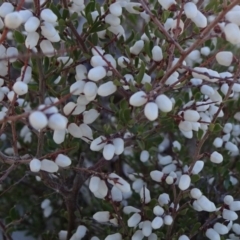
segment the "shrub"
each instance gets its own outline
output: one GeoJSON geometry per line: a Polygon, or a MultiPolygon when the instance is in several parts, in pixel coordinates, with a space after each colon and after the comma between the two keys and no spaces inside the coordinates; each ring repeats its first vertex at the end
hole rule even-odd
{"type": "Polygon", "coordinates": [[[238,0],[226,1],[210,1],[140,0],[136,2],[128,0],[106,1],[102,3],[93,0],[31,1],[20,0],[15,3],[3,2],[0,7],[0,27],[1,31],[0,46],[0,121],[1,125],[0,136],[1,183],[0,226],[4,239],[12,239],[11,233],[21,230],[35,238],[66,240],[89,239],[93,240],[144,239],[186,240],[191,239],[240,239],[240,228],[238,217],[240,209],[239,190],[240,165],[239,161],[240,123],[240,67],[238,58],[240,42],[240,6],[238,0]]]}

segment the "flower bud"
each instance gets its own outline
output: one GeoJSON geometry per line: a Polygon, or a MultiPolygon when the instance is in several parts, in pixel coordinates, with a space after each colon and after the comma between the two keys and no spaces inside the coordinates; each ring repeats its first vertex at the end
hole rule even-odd
{"type": "Polygon", "coordinates": [[[159,62],[163,59],[163,55],[161,47],[157,46],[154,46],[152,50],[152,58],[154,61],[159,62]]]}
{"type": "Polygon", "coordinates": [[[129,101],[130,105],[137,107],[144,105],[147,101],[147,97],[146,93],[142,91],[139,91],[135,93],[131,96],[129,101]]]}
{"type": "Polygon", "coordinates": [[[40,130],[46,127],[48,123],[48,120],[45,114],[40,111],[34,111],[36,112],[32,112],[29,116],[29,121],[32,127],[36,129],[36,130],[40,130]]]}
{"type": "Polygon", "coordinates": [[[173,221],[173,220],[172,216],[168,215],[165,215],[164,218],[164,224],[167,225],[171,225],[173,221]]]}
{"type": "Polygon", "coordinates": [[[58,165],[54,162],[47,159],[43,159],[41,162],[41,170],[51,173],[57,172],[59,168],[58,169],[58,165]]]}
{"type": "Polygon", "coordinates": [[[229,231],[227,227],[228,226],[226,226],[223,224],[217,222],[217,223],[214,224],[213,229],[219,234],[224,235],[228,233],[229,231]]]}
{"type": "Polygon", "coordinates": [[[15,82],[14,86],[13,84],[13,89],[16,94],[20,96],[26,94],[28,91],[28,85],[25,83],[21,81],[17,81],[19,82],[15,82]]]}
{"type": "Polygon", "coordinates": [[[205,28],[207,25],[207,18],[199,11],[198,11],[196,16],[190,19],[196,24],[197,27],[201,28],[205,28]]]}
{"type": "Polygon", "coordinates": [[[215,151],[211,154],[210,159],[211,162],[219,164],[220,163],[223,161],[223,156],[219,153],[215,151]]]}
{"type": "Polygon", "coordinates": [[[144,150],[143,150],[140,155],[140,161],[144,162],[148,161],[149,157],[150,156],[148,151],[144,150]]]}
{"type": "Polygon", "coordinates": [[[100,85],[100,87],[98,89],[97,94],[100,96],[105,97],[110,95],[114,93],[115,91],[116,93],[117,88],[115,84],[111,81],[109,81],[105,83],[100,85]]]}
{"type": "Polygon", "coordinates": [[[120,25],[121,22],[119,17],[116,16],[112,14],[107,14],[105,18],[105,23],[112,25],[112,26],[116,26],[120,25]]]}
{"type": "Polygon", "coordinates": [[[56,113],[52,115],[49,118],[48,125],[51,129],[56,130],[62,130],[66,129],[68,120],[67,119],[67,118],[62,115],[58,113],[56,113]]]}
{"type": "Polygon", "coordinates": [[[194,110],[189,110],[191,109],[184,111],[183,118],[187,121],[193,122],[197,122],[200,118],[200,116],[198,112],[194,110]]]}
{"type": "Polygon", "coordinates": [[[88,82],[84,85],[83,92],[87,97],[95,96],[97,94],[98,88],[96,84],[97,83],[92,82],[88,82]]]}
{"type": "Polygon", "coordinates": [[[206,237],[210,239],[210,240],[214,240],[212,239],[216,240],[220,240],[221,239],[219,234],[212,228],[209,228],[206,232],[206,237]]]}
{"type": "Polygon", "coordinates": [[[38,43],[39,39],[39,34],[36,32],[30,32],[32,33],[28,33],[26,38],[25,40],[25,44],[26,48],[32,49],[36,47],[38,43]]]}
{"type": "Polygon", "coordinates": [[[230,203],[229,208],[230,210],[235,211],[240,211],[240,201],[234,201],[230,203]]]}
{"type": "Polygon", "coordinates": [[[33,16],[31,17],[30,17],[24,25],[25,29],[28,33],[31,32],[36,32],[37,29],[40,25],[40,21],[37,17],[33,16]]]}
{"type": "Polygon", "coordinates": [[[113,144],[115,148],[115,154],[118,155],[122,154],[124,150],[124,142],[122,138],[117,138],[113,139],[113,144]]]}
{"type": "Polygon", "coordinates": [[[103,240],[122,240],[122,235],[120,233],[117,233],[109,235],[103,240]]]}
{"type": "Polygon", "coordinates": [[[122,14],[122,8],[119,2],[114,2],[116,3],[112,3],[109,7],[109,11],[112,12],[110,13],[118,17],[120,17],[122,14]]]}
{"type": "Polygon", "coordinates": [[[110,213],[107,211],[100,211],[98,212],[93,215],[93,219],[96,220],[96,221],[101,223],[108,222],[110,217],[110,213]]]}
{"type": "Polygon", "coordinates": [[[238,26],[234,23],[230,23],[226,24],[224,28],[224,32],[226,37],[226,40],[233,44],[239,44],[240,42],[240,31],[238,26]]]}
{"type": "Polygon", "coordinates": [[[71,159],[67,156],[62,154],[58,154],[57,158],[55,159],[55,163],[60,167],[66,167],[70,165],[71,165],[71,159]]]}
{"type": "Polygon", "coordinates": [[[10,29],[15,29],[19,27],[22,23],[23,20],[20,14],[18,13],[20,12],[12,12],[10,13],[9,13],[5,16],[4,21],[6,27],[10,29]]]}
{"type": "Polygon", "coordinates": [[[80,225],[80,227],[79,225],[75,234],[77,238],[82,239],[86,234],[87,230],[86,226],[82,225],[80,225]]]}
{"type": "Polygon", "coordinates": [[[190,194],[193,199],[198,199],[202,196],[202,192],[197,188],[193,188],[192,190],[191,188],[190,194]]]}
{"type": "Polygon", "coordinates": [[[54,130],[54,132],[53,139],[55,143],[60,144],[63,142],[64,142],[66,131],[65,129],[61,130],[54,130]]]}
{"type": "Polygon", "coordinates": [[[31,160],[29,164],[30,166],[30,170],[33,172],[39,172],[41,168],[41,161],[38,159],[35,158],[31,160]]]}
{"type": "Polygon", "coordinates": [[[189,187],[191,183],[191,179],[189,175],[185,174],[183,174],[180,178],[179,182],[178,187],[183,191],[189,188],[189,187]]]}
{"type": "Polygon", "coordinates": [[[53,23],[55,23],[57,20],[57,16],[53,13],[51,9],[45,8],[47,9],[43,9],[40,14],[41,19],[48,22],[53,23]]]}
{"type": "Polygon", "coordinates": [[[102,66],[99,66],[95,67],[91,69],[90,70],[88,73],[88,79],[89,79],[96,82],[97,81],[98,81],[106,76],[107,73],[105,68],[102,66]]]}
{"type": "Polygon", "coordinates": [[[5,18],[6,15],[13,12],[14,10],[14,6],[9,2],[3,2],[0,7],[0,17],[5,18]]]}
{"type": "Polygon", "coordinates": [[[223,142],[222,138],[217,137],[217,139],[216,137],[213,143],[213,145],[217,148],[218,148],[222,147],[223,143],[223,142]]]}
{"type": "Polygon", "coordinates": [[[234,211],[226,209],[224,209],[222,213],[222,217],[227,220],[232,221],[237,220],[235,219],[239,219],[238,218],[237,212],[236,214],[234,211]]]}
{"type": "Polygon", "coordinates": [[[156,170],[150,172],[150,176],[152,179],[153,180],[157,182],[161,182],[162,180],[162,178],[164,174],[163,172],[156,170]]]}
{"type": "Polygon", "coordinates": [[[151,121],[153,121],[157,119],[158,115],[158,107],[156,103],[152,102],[148,102],[145,106],[144,109],[144,113],[147,119],[151,121]]]}
{"type": "Polygon", "coordinates": [[[151,200],[150,191],[144,186],[143,186],[140,191],[140,195],[141,201],[145,203],[146,204],[150,202],[151,200]]]}
{"type": "Polygon", "coordinates": [[[158,201],[160,205],[160,206],[164,206],[165,204],[169,204],[170,199],[168,194],[166,193],[162,193],[164,194],[160,194],[158,200],[158,201]]]}
{"type": "Polygon", "coordinates": [[[120,189],[123,192],[130,192],[131,190],[129,183],[127,182],[122,178],[116,174],[114,173],[110,173],[112,174],[109,174],[108,178],[108,182],[113,185],[120,189]]]}
{"type": "Polygon", "coordinates": [[[115,148],[113,144],[108,144],[104,146],[103,151],[103,157],[107,160],[111,160],[113,157],[115,152],[115,148]]]}
{"type": "Polygon", "coordinates": [[[169,112],[171,111],[173,106],[172,102],[166,95],[162,94],[158,96],[155,100],[156,104],[157,104],[159,109],[161,110],[159,111],[165,112],[169,112]]]}
{"type": "Polygon", "coordinates": [[[224,203],[228,205],[230,205],[234,200],[232,196],[230,195],[226,195],[224,198],[224,203]]]}
{"type": "Polygon", "coordinates": [[[190,173],[194,174],[197,174],[202,171],[202,170],[204,166],[204,162],[200,160],[198,160],[197,162],[196,160],[196,164],[195,162],[193,169],[192,167],[192,172],[190,173]]]}
{"type": "Polygon", "coordinates": [[[127,225],[128,223],[128,227],[136,227],[139,223],[141,220],[141,215],[138,213],[134,213],[128,220],[127,225]]]}
{"type": "Polygon", "coordinates": [[[184,12],[188,19],[189,18],[191,19],[196,17],[198,13],[198,11],[197,7],[194,3],[190,2],[186,2],[188,3],[184,4],[184,12]]]}
{"type": "Polygon", "coordinates": [[[230,66],[233,60],[233,53],[229,51],[221,51],[223,52],[218,52],[216,55],[216,59],[219,64],[225,66],[230,66]]]}

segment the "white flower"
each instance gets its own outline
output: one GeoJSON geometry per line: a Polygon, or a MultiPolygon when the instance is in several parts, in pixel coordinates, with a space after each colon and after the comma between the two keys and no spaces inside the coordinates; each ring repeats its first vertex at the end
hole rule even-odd
{"type": "Polygon", "coordinates": [[[154,46],[152,50],[152,58],[154,61],[159,62],[163,59],[163,55],[161,47],[157,46],[154,46]]]}
{"type": "Polygon", "coordinates": [[[109,81],[99,86],[97,93],[100,96],[105,97],[110,95],[114,93],[115,91],[116,93],[117,88],[115,84],[111,81],[109,81]]]}
{"type": "Polygon", "coordinates": [[[228,233],[229,231],[227,227],[228,226],[226,226],[223,224],[217,222],[217,223],[214,224],[213,229],[219,234],[224,235],[228,233]]]}
{"type": "Polygon", "coordinates": [[[234,23],[229,23],[225,25],[224,29],[225,37],[226,35],[226,40],[233,44],[237,44],[240,43],[240,31],[238,26],[234,23]]]}
{"type": "Polygon", "coordinates": [[[138,40],[140,41],[136,41],[132,47],[130,47],[130,53],[136,55],[138,55],[142,50],[144,46],[144,41],[142,40],[138,40]]]}
{"type": "Polygon", "coordinates": [[[213,143],[213,145],[217,148],[218,148],[222,147],[223,143],[223,142],[222,138],[217,137],[217,139],[216,137],[213,143]]]}
{"type": "Polygon", "coordinates": [[[40,43],[40,47],[44,55],[48,56],[49,57],[55,56],[54,55],[55,50],[52,44],[49,40],[42,40],[40,43]]]}
{"type": "Polygon", "coordinates": [[[71,159],[67,156],[62,154],[58,154],[58,155],[55,160],[55,163],[60,167],[66,167],[70,165],[71,165],[71,159]]]}
{"type": "Polygon", "coordinates": [[[88,79],[89,79],[96,82],[105,77],[107,73],[105,68],[102,66],[99,66],[95,67],[91,69],[90,70],[88,73],[88,79]]]}
{"type": "Polygon", "coordinates": [[[142,212],[140,210],[134,207],[130,206],[127,206],[123,208],[123,212],[126,214],[129,214],[133,212],[135,213],[139,212],[137,213],[142,212]]]}
{"type": "Polygon", "coordinates": [[[198,11],[197,7],[194,3],[190,2],[186,2],[188,3],[184,4],[184,12],[188,19],[189,18],[191,19],[196,17],[198,13],[198,11]]]}
{"type": "Polygon", "coordinates": [[[225,143],[225,149],[231,152],[238,152],[239,151],[238,147],[234,144],[231,142],[229,141],[225,143]]]}
{"type": "Polygon", "coordinates": [[[36,32],[31,32],[29,33],[28,33],[26,38],[25,41],[25,46],[30,49],[32,49],[36,47],[39,40],[39,34],[36,32]]]}
{"type": "Polygon", "coordinates": [[[27,93],[28,91],[28,85],[25,83],[21,81],[17,81],[13,86],[13,89],[16,94],[20,96],[21,95],[23,95],[27,93]]]}
{"type": "Polygon", "coordinates": [[[25,29],[28,33],[31,32],[36,32],[37,29],[40,25],[40,21],[37,17],[33,16],[31,17],[30,17],[24,25],[25,29]]]}
{"type": "Polygon", "coordinates": [[[38,159],[35,158],[31,160],[29,164],[30,168],[31,171],[34,172],[39,172],[41,168],[41,161],[38,159]]]}
{"type": "Polygon", "coordinates": [[[187,121],[193,122],[197,122],[200,118],[200,116],[198,112],[197,111],[188,109],[189,110],[184,111],[183,114],[183,118],[187,121]]]}
{"type": "Polygon", "coordinates": [[[229,209],[233,211],[240,211],[240,201],[234,201],[229,204],[229,209]]]}
{"type": "Polygon", "coordinates": [[[127,182],[122,178],[116,174],[115,173],[111,173],[110,175],[109,173],[108,179],[107,181],[111,184],[115,186],[121,190],[123,192],[129,192],[131,191],[129,183],[127,182]]]}
{"type": "Polygon", "coordinates": [[[137,107],[144,105],[147,101],[147,96],[145,92],[141,91],[135,93],[130,97],[129,101],[130,105],[137,107]]]}
{"type": "Polygon", "coordinates": [[[159,4],[165,9],[168,10],[171,6],[176,4],[175,0],[158,0],[159,4]]]}
{"type": "Polygon", "coordinates": [[[240,235],[240,224],[236,223],[234,223],[232,227],[232,230],[238,235],[240,235]]]}
{"type": "Polygon", "coordinates": [[[191,183],[191,179],[189,175],[185,174],[183,174],[180,178],[179,182],[178,187],[183,191],[189,188],[189,187],[191,183]]]}
{"type": "Polygon", "coordinates": [[[156,103],[152,102],[148,102],[145,106],[144,109],[144,113],[147,119],[151,121],[153,121],[157,119],[158,115],[158,107],[156,103]]]}
{"type": "Polygon", "coordinates": [[[54,113],[56,114],[53,114],[49,117],[48,124],[49,127],[54,130],[62,130],[66,129],[68,120],[67,119],[67,118],[62,115],[58,113],[54,113]]]}
{"type": "Polygon", "coordinates": [[[157,205],[157,207],[156,205],[153,209],[153,213],[158,216],[160,216],[164,214],[164,209],[161,207],[157,205]]]}
{"type": "Polygon", "coordinates": [[[215,151],[211,154],[210,159],[211,162],[219,164],[220,163],[223,161],[223,156],[219,153],[215,151]]]}
{"type": "Polygon", "coordinates": [[[117,26],[120,25],[121,22],[119,17],[116,16],[110,13],[111,14],[107,14],[105,18],[105,23],[109,24],[113,26],[117,26]]]}
{"type": "Polygon", "coordinates": [[[99,137],[95,139],[91,142],[90,149],[93,151],[100,151],[106,144],[106,138],[103,136],[99,136],[99,137]]]}
{"type": "Polygon", "coordinates": [[[212,212],[216,210],[215,204],[208,199],[208,198],[203,195],[201,197],[196,200],[198,201],[196,201],[198,205],[202,208],[202,210],[209,212],[212,212]]]}
{"type": "Polygon", "coordinates": [[[160,205],[160,206],[164,206],[165,204],[169,204],[170,200],[169,195],[166,193],[161,194],[159,196],[158,201],[160,205]]]}
{"type": "Polygon", "coordinates": [[[219,234],[212,228],[209,228],[206,232],[206,237],[210,239],[211,240],[220,240],[221,239],[219,234]]]}
{"type": "Polygon", "coordinates": [[[163,112],[169,112],[171,111],[173,106],[172,102],[166,95],[162,94],[158,96],[155,100],[156,104],[157,104],[159,109],[163,112]]]}
{"type": "Polygon", "coordinates": [[[111,194],[112,200],[118,202],[122,201],[123,197],[123,194],[122,193],[117,187],[113,186],[111,190],[111,194]]]}
{"type": "Polygon", "coordinates": [[[150,191],[144,186],[143,186],[140,191],[140,195],[141,201],[145,203],[146,204],[150,202],[151,200],[150,191]]]}
{"type": "Polygon", "coordinates": [[[113,158],[115,151],[115,147],[114,145],[109,143],[110,144],[106,144],[103,149],[103,157],[107,160],[111,160],[113,158]]]}
{"type": "Polygon", "coordinates": [[[48,22],[53,23],[57,21],[57,16],[53,13],[51,9],[45,8],[47,9],[43,9],[40,14],[40,16],[42,19],[43,20],[48,22]]]}
{"type": "Polygon", "coordinates": [[[108,222],[110,217],[110,213],[107,211],[100,211],[98,212],[93,215],[93,219],[101,223],[108,222]]]}
{"type": "Polygon", "coordinates": [[[32,112],[29,116],[29,121],[32,127],[38,130],[40,130],[46,127],[48,123],[48,120],[45,114],[40,111],[34,111],[36,112],[32,112]]]}
{"type": "Polygon", "coordinates": [[[165,215],[164,218],[164,224],[167,225],[171,225],[173,221],[173,220],[172,216],[168,215],[165,215]]]}
{"type": "Polygon", "coordinates": [[[43,159],[41,162],[41,170],[51,173],[57,172],[59,168],[57,164],[54,162],[47,159],[43,159]]]}
{"type": "Polygon", "coordinates": [[[197,160],[199,161],[195,161],[197,162],[195,163],[193,168],[192,169],[192,174],[197,174],[202,171],[202,170],[204,166],[204,162],[200,160],[197,160]]]}
{"type": "Polygon", "coordinates": [[[14,11],[14,6],[9,2],[3,2],[0,7],[0,17],[4,18],[6,15],[14,11]]]}
{"type": "Polygon", "coordinates": [[[236,214],[234,211],[226,209],[224,209],[222,213],[222,217],[227,220],[232,221],[237,220],[235,219],[239,219],[238,218],[237,212],[236,214]]]}
{"type": "Polygon", "coordinates": [[[190,19],[196,24],[197,27],[201,28],[205,28],[207,25],[207,18],[199,11],[198,11],[196,16],[190,19]]]}
{"type": "Polygon", "coordinates": [[[114,233],[116,234],[109,235],[103,240],[122,240],[122,235],[119,233],[114,233]]]}
{"type": "Polygon", "coordinates": [[[110,13],[118,17],[122,15],[122,8],[119,2],[114,2],[116,3],[112,3],[109,7],[109,11],[112,12],[110,13]]]}
{"type": "Polygon", "coordinates": [[[69,233],[65,230],[61,230],[61,232],[60,230],[58,234],[59,240],[66,240],[67,238],[67,233],[69,233]]]}
{"type": "Polygon", "coordinates": [[[5,16],[4,21],[6,27],[10,29],[15,29],[19,27],[22,23],[23,20],[20,14],[18,13],[20,12],[12,12],[10,13],[9,13],[5,16]]]}
{"type": "Polygon", "coordinates": [[[145,237],[144,236],[142,232],[142,230],[137,230],[132,236],[131,240],[141,240],[145,237]]]}
{"type": "Polygon", "coordinates": [[[129,228],[130,227],[136,227],[139,223],[141,220],[141,215],[139,213],[135,213],[128,219],[127,223],[129,228]]]}
{"type": "Polygon", "coordinates": [[[226,195],[224,198],[224,203],[228,205],[230,205],[234,200],[232,196],[230,195],[226,195]]]}
{"type": "Polygon", "coordinates": [[[143,150],[140,155],[140,161],[144,162],[148,161],[149,157],[150,156],[148,151],[144,150],[143,150]]]}
{"type": "Polygon", "coordinates": [[[195,199],[199,199],[202,195],[202,193],[198,188],[194,188],[192,189],[191,189],[190,193],[191,197],[195,199]]]}
{"type": "Polygon", "coordinates": [[[144,236],[149,237],[150,236],[152,232],[152,228],[151,223],[149,220],[147,220],[143,222],[142,227],[142,232],[144,236]]]}
{"type": "Polygon", "coordinates": [[[219,64],[225,66],[230,66],[233,60],[233,53],[229,51],[220,51],[222,52],[218,52],[216,55],[216,59],[219,64]]]}
{"type": "Polygon", "coordinates": [[[130,60],[126,57],[122,56],[118,58],[117,61],[118,65],[122,68],[126,68],[128,63],[130,63],[130,60]]]}
{"type": "Polygon", "coordinates": [[[79,225],[75,234],[77,238],[81,239],[85,236],[88,229],[85,227],[87,226],[81,225],[80,226],[79,225]]]}
{"type": "Polygon", "coordinates": [[[162,217],[158,217],[158,216],[154,218],[151,224],[152,228],[154,229],[158,229],[162,227],[164,223],[163,224],[163,220],[162,217]]]}
{"type": "Polygon", "coordinates": [[[180,240],[190,240],[188,236],[184,235],[182,235],[177,239],[180,240]]]}
{"type": "Polygon", "coordinates": [[[117,138],[113,139],[113,144],[115,148],[115,154],[118,155],[122,154],[124,150],[124,142],[122,138],[117,138]]]}
{"type": "Polygon", "coordinates": [[[161,182],[162,180],[162,178],[164,174],[163,172],[156,170],[150,172],[150,176],[152,179],[153,180],[157,182],[161,182]]]}

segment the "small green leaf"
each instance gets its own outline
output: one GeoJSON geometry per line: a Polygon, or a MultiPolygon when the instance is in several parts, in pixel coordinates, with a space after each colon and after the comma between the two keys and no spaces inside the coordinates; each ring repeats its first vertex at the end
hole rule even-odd
{"type": "Polygon", "coordinates": [[[136,77],[136,81],[139,83],[141,83],[142,80],[145,72],[146,71],[146,67],[144,63],[145,62],[141,62],[141,64],[139,72],[136,77]]]}
{"type": "MultiPolygon", "coordinates": [[[[222,131],[222,126],[218,123],[216,123],[213,130],[214,132],[218,132],[222,131]]],[[[211,124],[210,123],[210,125],[211,125],[211,124]]]]}
{"type": "Polygon", "coordinates": [[[21,70],[22,66],[23,68],[23,63],[19,61],[16,61],[12,63],[13,68],[20,70],[21,70]]]}
{"type": "Polygon", "coordinates": [[[17,43],[21,43],[21,44],[25,42],[25,38],[23,34],[18,31],[14,31],[14,35],[13,33],[14,39],[15,39],[17,43]]]}
{"type": "Polygon", "coordinates": [[[191,178],[191,182],[194,183],[200,180],[200,176],[198,175],[192,175],[191,178]]]}

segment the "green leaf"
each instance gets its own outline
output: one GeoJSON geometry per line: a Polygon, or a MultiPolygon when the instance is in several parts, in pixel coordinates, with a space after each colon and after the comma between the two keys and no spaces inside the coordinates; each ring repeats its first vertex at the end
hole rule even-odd
{"type": "Polygon", "coordinates": [[[19,61],[16,61],[12,63],[13,68],[18,69],[16,70],[21,70],[21,68],[25,65],[23,63],[19,61]]]}
{"type": "Polygon", "coordinates": [[[198,175],[192,175],[191,178],[191,182],[194,183],[195,183],[200,180],[200,176],[198,175]]]}
{"type": "Polygon", "coordinates": [[[141,62],[141,64],[139,72],[136,77],[136,79],[137,83],[141,83],[142,80],[145,72],[146,71],[146,67],[144,62],[141,62]]]}
{"type": "Polygon", "coordinates": [[[14,35],[13,33],[14,39],[15,39],[17,43],[19,43],[23,44],[25,42],[25,38],[23,34],[18,31],[14,31],[14,35]]]}
{"type": "Polygon", "coordinates": [[[202,137],[204,133],[205,132],[201,129],[199,129],[197,133],[197,136],[198,140],[202,139],[202,137]]]}
{"type": "Polygon", "coordinates": [[[133,41],[135,36],[135,32],[132,30],[130,37],[125,41],[125,44],[128,44],[133,41]]]}
{"type": "Polygon", "coordinates": [[[69,11],[68,9],[64,8],[62,13],[62,17],[64,20],[69,19],[70,16],[69,11]]]}
{"type": "Polygon", "coordinates": [[[57,14],[58,19],[62,18],[61,17],[60,11],[59,10],[56,6],[55,4],[51,3],[49,7],[53,12],[56,16],[57,14]]]}
{"type": "MultiPolygon", "coordinates": [[[[213,132],[218,132],[222,131],[223,128],[222,127],[219,123],[216,123],[214,127],[213,132]]],[[[211,124],[210,123],[210,125],[211,125],[211,124]]]]}

